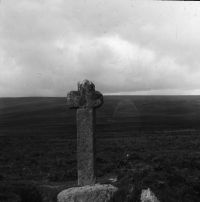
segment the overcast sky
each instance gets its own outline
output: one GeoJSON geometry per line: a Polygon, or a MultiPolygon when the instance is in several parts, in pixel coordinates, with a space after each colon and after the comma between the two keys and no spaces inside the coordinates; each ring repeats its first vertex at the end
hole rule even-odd
{"type": "Polygon", "coordinates": [[[77,81],[87,78],[95,83],[96,89],[104,93],[133,94],[200,94],[200,2],[173,2],[121,0],[25,0],[1,0],[0,5],[0,96],[66,96],[67,91],[76,89],[77,81]]]}

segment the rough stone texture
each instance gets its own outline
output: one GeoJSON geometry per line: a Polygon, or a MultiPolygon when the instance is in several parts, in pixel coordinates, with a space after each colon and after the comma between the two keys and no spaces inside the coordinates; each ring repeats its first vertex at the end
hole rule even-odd
{"type": "Polygon", "coordinates": [[[57,197],[58,201],[59,202],[107,202],[111,201],[114,194],[117,190],[117,188],[111,185],[103,185],[97,184],[93,186],[86,185],[88,186],[80,187],[75,187],[67,189],[59,193],[57,197]]]}
{"type": "Polygon", "coordinates": [[[95,161],[95,142],[94,144],[95,136],[94,138],[95,132],[94,133],[95,125],[95,119],[94,121],[95,116],[94,113],[95,113],[93,109],[83,109],[81,108],[77,110],[77,159],[78,179],[78,185],[90,185],[95,184],[95,161]]]}
{"type": "Polygon", "coordinates": [[[67,105],[71,108],[95,108],[100,107],[103,103],[103,97],[101,93],[97,91],[95,91],[95,85],[91,82],[87,80],[85,80],[81,83],[78,83],[78,91],[72,91],[67,94],[67,105]]]}
{"type": "Polygon", "coordinates": [[[159,202],[159,201],[153,192],[148,188],[149,189],[146,189],[142,190],[141,197],[141,202],[159,202]]]}
{"type": "Polygon", "coordinates": [[[91,185],[95,184],[95,108],[100,107],[103,103],[103,95],[99,92],[95,90],[95,85],[91,82],[85,79],[82,83],[78,83],[78,91],[72,91],[68,93],[67,98],[67,105],[71,108],[77,108],[77,155],[78,177],[78,185],[91,185]]]}

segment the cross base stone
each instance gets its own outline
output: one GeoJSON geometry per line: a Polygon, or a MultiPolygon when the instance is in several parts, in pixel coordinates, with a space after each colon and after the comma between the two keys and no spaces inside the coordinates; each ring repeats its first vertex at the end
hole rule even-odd
{"type": "Polygon", "coordinates": [[[117,188],[113,186],[108,184],[104,184],[100,185],[101,184],[96,184],[92,186],[88,185],[81,187],[73,187],[65,190],[59,193],[57,197],[57,201],[60,202],[108,202],[112,201],[113,196],[116,191],[118,190],[117,188]]]}

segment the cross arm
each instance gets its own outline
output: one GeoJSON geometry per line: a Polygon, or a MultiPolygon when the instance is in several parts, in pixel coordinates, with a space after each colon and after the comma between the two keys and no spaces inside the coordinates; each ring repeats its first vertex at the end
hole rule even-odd
{"type": "Polygon", "coordinates": [[[69,106],[69,108],[79,108],[80,96],[81,98],[80,93],[79,91],[70,91],[67,95],[67,106],[69,106]]]}

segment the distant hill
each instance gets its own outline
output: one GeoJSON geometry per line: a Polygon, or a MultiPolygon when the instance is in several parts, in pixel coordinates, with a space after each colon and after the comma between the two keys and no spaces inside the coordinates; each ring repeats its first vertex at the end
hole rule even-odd
{"type": "MultiPolygon", "coordinates": [[[[116,127],[116,132],[125,131],[127,130],[131,135],[136,130],[150,131],[167,130],[173,130],[200,129],[199,119],[200,121],[200,96],[104,96],[104,104],[101,108],[97,109],[97,135],[104,137],[108,133],[110,133],[110,129],[114,130],[116,127]]],[[[36,97],[29,97],[25,98],[0,98],[0,130],[1,134],[11,135],[24,134],[34,134],[42,135],[46,133],[54,135],[64,134],[70,137],[76,138],[76,123],[75,110],[67,109],[65,98],[43,97],[44,98],[36,97]]]]}

